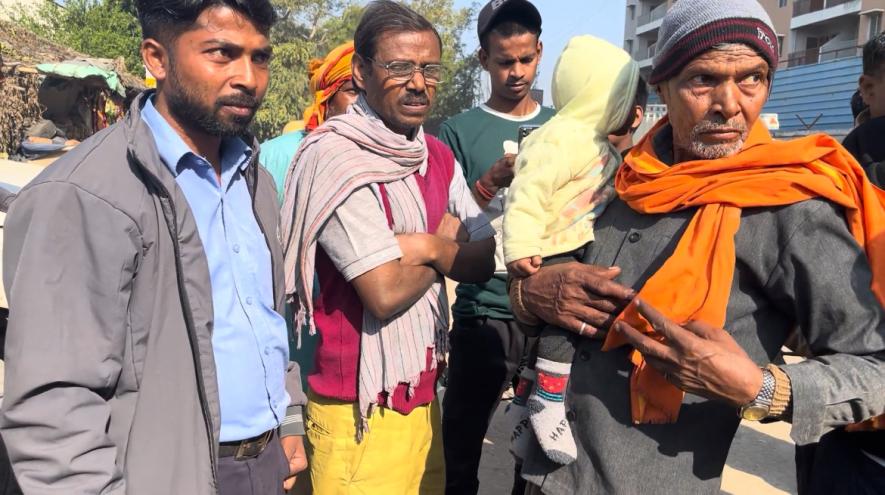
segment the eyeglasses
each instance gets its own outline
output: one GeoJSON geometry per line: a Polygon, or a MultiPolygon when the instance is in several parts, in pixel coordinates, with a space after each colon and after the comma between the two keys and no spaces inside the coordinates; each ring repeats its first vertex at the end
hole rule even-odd
{"type": "Polygon", "coordinates": [[[439,64],[428,64],[421,67],[410,61],[394,61],[384,64],[367,57],[367,60],[387,70],[389,78],[401,82],[406,82],[411,80],[414,76],[414,72],[420,72],[425,80],[426,85],[434,86],[443,81],[443,67],[439,64]]]}

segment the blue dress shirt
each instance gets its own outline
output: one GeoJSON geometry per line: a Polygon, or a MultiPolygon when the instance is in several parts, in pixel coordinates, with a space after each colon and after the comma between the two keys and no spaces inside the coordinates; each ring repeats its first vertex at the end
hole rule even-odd
{"type": "Polygon", "coordinates": [[[238,441],[258,435],[279,425],[289,404],[289,396],[284,385],[289,356],[286,321],[275,311],[271,259],[269,249],[253,212],[252,199],[243,175],[253,152],[240,138],[224,139],[221,152],[221,182],[208,161],[191,150],[148,99],[141,116],[151,129],[161,158],[173,174],[193,213],[209,265],[214,313],[213,347],[218,380],[221,416],[220,442],[238,441]]]}

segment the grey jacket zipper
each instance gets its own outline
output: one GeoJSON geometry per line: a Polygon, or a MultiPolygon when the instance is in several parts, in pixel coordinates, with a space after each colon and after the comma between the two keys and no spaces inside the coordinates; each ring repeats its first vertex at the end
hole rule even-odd
{"type": "Polygon", "coordinates": [[[175,205],[170,193],[157,176],[144,168],[137,159],[130,155],[130,159],[135,161],[151,180],[161,193],[160,197],[173,245],[176,269],[176,276],[180,299],[184,312],[185,322],[195,367],[199,399],[205,422],[209,444],[210,460],[213,483],[217,488],[217,464],[214,431],[205,390],[205,386],[195,327],[189,299],[187,295],[183,275],[183,267],[181,263],[180,246],[178,235],[177,219],[175,205]],[[167,204],[170,211],[166,211],[167,204]]]}

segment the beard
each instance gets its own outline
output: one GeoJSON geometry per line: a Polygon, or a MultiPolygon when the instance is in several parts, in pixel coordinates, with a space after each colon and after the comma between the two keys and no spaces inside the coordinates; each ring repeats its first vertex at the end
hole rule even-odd
{"type": "Polygon", "coordinates": [[[742,148],[747,139],[749,132],[748,128],[744,122],[736,120],[725,122],[717,122],[710,120],[702,120],[690,131],[688,151],[698,159],[713,160],[727,157],[738,153],[742,148]],[[740,138],[735,141],[726,143],[710,144],[704,143],[702,139],[702,134],[718,130],[735,130],[740,132],[740,138]]]}
{"type": "Polygon", "coordinates": [[[241,136],[246,134],[256,112],[260,102],[255,96],[240,92],[233,95],[219,97],[211,106],[207,106],[201,101],[199,93],[192,88],[196,85],[184,83],[175,69],[175,61],[171,60],[166,83],[166,92],[170,111],[176,120],[186,127],[201,131],[209,135],[223,138],[241,136]],[[223,107],[228,105],[247,107],[252,110],[248,116],[239,116],[235,115],[227,118],[223,117],[221,111],[223,107]]]}

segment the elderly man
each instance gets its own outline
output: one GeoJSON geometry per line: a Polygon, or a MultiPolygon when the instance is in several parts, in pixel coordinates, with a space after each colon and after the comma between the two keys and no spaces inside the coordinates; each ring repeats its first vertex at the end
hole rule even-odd
{"type": "Polygon", "coordinates": [[[287,247],[286,268],[288,292],[297,294],[300,310],[294,323],[299,330],[306,321],[320,333],[315,367],[308,377],[308,450],[315,493],[442,494],[444,483],[439,408],[435,395],[435,383],[447,349],[448,312],[442,276],[469,283],[488,281],[494,271],[494,231],[475,202],[450,149],[422,131],[442,76],[440,36],[426,19],[398,3],[387,0],[370,3],[356,29],[353,80],[361,95],[345,114],[331,119],[307,136],[287,177],[283,225],[287,247]],[[320,282],[315,294],[314,274],[320,282]]]}
{"type": "Polygon", "coordinates": [[[596,240],[585,251],[584,262],[551,266],[510,287],[515,314],[532,331],[542,321],[583,334],[567,389],[566,408],[579,450],[577,462],[565,467],[549,464],[538,449],[524,461],[523,475],[532,484],[529,493],[717,493],[730,443],[741,419],[792,421],[792,436],[798,444],[814,443],[830,428],[865,420],[885,410],[885,322],[883,312],[885,197],[866,180],[861,169],[833,139],[819,135],[788,142],[773,141],[758,118],[769,92],[778,51],[770,19],[755,0],[680,0],[664,18],[651,83],[668,106],[669,115],[632,150],[617,176],[618,197],[597,222],[596,240]],[[778,364],[781,345],[798,326],[816,357],[795,365],[778,364]]]}

